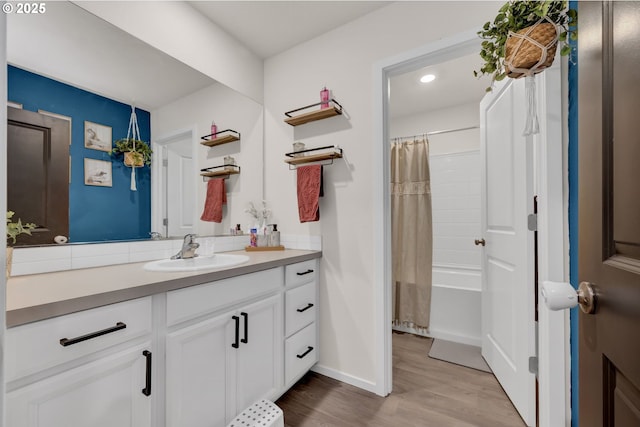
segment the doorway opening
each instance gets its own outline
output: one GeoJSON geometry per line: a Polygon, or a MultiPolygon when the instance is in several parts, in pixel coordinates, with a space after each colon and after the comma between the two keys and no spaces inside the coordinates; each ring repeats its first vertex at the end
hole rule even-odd
{"type": "Polygon", "coordinates": [[[152,208],[152,219],[153,231],[159,232],[163,237],[178,237],[197,232],[196,203],[195,187],[197,189],[197,182],[194,177],[199,177],[195,170],[194,154],[197,149],[194,140],[195,131],[192,129],[178,131],[154,141],[154,149],[153,176],[152,181],[154,198],[152,208]]]}
{"type": "MultiPolygon", "coordinates": [[[[375,176],[374,189],[374,227],[383,231],[375,236],[375,250],[376,322],[377,355],[376,394],[385,395],[391,393],[392,377],[392,334],[391,285],[392,275],[389,141],[393,136],[390,124],[390,79],[415,70],[478,52],[480,41],[472,31],[441,40],[380,62],[374,66],[375,136],[374,167],[380,172],[375,176]]],[[[563,217],[566,211],[562,196],[563,181],[562,144],[556,143],[562,140],[561,73],[559,63],[538,77],[539,115],[546,118],[547,122],[539,135],[534,138],[533,144],[539,201],[543,200],[543,207],[539,215],[540,257],[539,264],[540,280],[550,277],[563,277],[564,270],[562,253],[565,249],[563,239],[563,217]]],[[[533,335],[529,338],[537,343],[538,367],[538,376],[540,383],[540,425],[559,425],[565,419],[569,407],[566,398],[569,392],[565,368],[567,357],[565,349],[568,338],[568,330],[563,316],[550,313],[544,306],[540,312],[537,338],[533,335]]]]}

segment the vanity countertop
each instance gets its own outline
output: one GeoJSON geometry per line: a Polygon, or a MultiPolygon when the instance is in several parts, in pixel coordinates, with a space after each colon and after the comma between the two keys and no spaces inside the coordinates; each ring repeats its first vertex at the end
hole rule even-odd
{"type": "Polygon", "coordinates": [[[249,256],[249,261],[240,265],[212,270],[188,272],[167,272],[147,271],[143,269],[144,262],[21,276],[10,278],[7,283],[6,303],[7,327],[11,327],[92,308],[169,291],[278,267],[321,257],[322,251],[298,250],[290,250],[280,251],[250,252],[241,251],[227,252],[233,254],[241,254],[249,256]]]}

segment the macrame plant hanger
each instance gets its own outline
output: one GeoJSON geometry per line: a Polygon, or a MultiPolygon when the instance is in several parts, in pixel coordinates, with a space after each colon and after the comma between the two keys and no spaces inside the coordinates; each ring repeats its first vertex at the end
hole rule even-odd
{"type": "Polygon", "coordinates": [[[559,30],[557,25],[551,21],[548,17],[544,17],[529,28],[529,30],[521,34],[509,31],[509,36],[518,39],[513,55],[510,55],[504,63],[512,73],[520,73],[525,76],[525,94],[527,101],[527,111],[525,127],[523,132],[523,136],[527,136],[539,133],[539,123],[537,115],[536,87],[535,80],[535,74],[541,72],[550,65],[546,64],[549,54],[553,55],[559,38],[559,30]],[[534,46],[540,50],[540,58],[537,63],[529,68],[518,68],[513,65],[513,60],[523,46],[523,42],[529,50],[534,46]],[[553,25],[555,30],[555,36],[545,46],[530,36],[537,26],[544,23],[545,20],[553,25]]]}
{"type": "MultiPolygon", "coordinates": [[[[131,137],[133,140],[133,149],[135,152],[136,145],[136,141],[141,141],[140,133],[137,120],[137,116],[135,112],[135,106],[131,106],[132,111],[131,113],[130,120],[127,133],[127,141],[131,137]]],[[[130,191],[137,191],[136,180],[136,160],[134,156],[131,163],[131,174],[130,191]]]]}

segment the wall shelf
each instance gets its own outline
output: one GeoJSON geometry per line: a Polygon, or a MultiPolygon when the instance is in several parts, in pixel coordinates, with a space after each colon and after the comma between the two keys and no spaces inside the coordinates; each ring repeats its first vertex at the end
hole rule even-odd
{"type": "Polygon", "coordinates": [[[294,167],[309,163],[326,162],[322,164],[332,164],[335,159],[343,157],[343,149],[333,146],[326,146],[324,147],[313,148],[309,149],[285,154],[287,157],[284,161],[294,167]],[[309,153],[316,152],[318,151],[325,151],[314,154],[306,154],[309,153]]]}
{"type": "Polygon", "coordinates": [[[201,137],[202,141],[200,143],[209,147],[211,147],[237,141],[240,139],[240,134],[234,130],[230,129],[226,129],[212,134],[206,135],[201,137]],[[211,138],[216,135],[216,138],[211,138]]]}
{"type": "Polygon", "coordinates": [[[292,126],[296,126],[315,121],[324,119],[342,114],[342,106],[334,99],[329,99],[330,104],[328,108],[321,109],[299,114],[295,116],[291,114],[314,107],[324,103],[320,102],[286,112],[284,113],[287,117],[284,121],[292,126]]]}
{"type": "Polygon", "coordinates": [[[207,178],[222,178],[227,179],[231,175],[240,174],[240,167],[236,165],[228,165],[224,165],[214,166],[207,168],[202,169],[200,174],[203,178],[204,182],[208,180],[207,178]]]}

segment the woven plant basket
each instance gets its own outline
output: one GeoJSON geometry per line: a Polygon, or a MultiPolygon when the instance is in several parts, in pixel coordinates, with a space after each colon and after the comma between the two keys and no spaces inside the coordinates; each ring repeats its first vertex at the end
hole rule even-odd
{"type": "Polygon", "coordinates": [[[540,23],[520,30],[516,33],[522,37],[511,35],[507,38],[505,49],[505,70],[509,78],[518,78],[527,74],[535,74],[540,72],[552,65],[556,52],[558,36],[556,25],[548,23],[540,23]],[[543,48],[531,42],[530,39],[534,40],[545,48],[543,48]],[[543,56],[546,51],[546,56],[543,61],[543,56]]]}
{"type": "Polygon", "coordinates": [[[143,155],[132,152],[125,152],[124,155],[124,164],[129,167],[142,167],[144,164],[143,155]]]}

